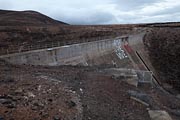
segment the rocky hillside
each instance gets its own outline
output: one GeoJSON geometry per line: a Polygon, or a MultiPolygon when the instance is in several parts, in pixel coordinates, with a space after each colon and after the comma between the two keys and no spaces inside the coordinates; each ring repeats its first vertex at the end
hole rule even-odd
{"type": "Polygon", "coordinates": [[[12,11],[0,10],[0,26],[25,26],[23,25],[29,26],[30,24],[30,26],[34,25],[38,26],[43,25],[55,25],[62,24],[62,25],[66,24],[66,23],[54,20],[38,12],[32,11],[12,11]]]}
{"type": "Polygon", "coordinates": [[[171,28],[167,27],[169,28],[155,28],[150,32],[146,35],[144,41],[149,51],[149,54],[151,58],[151,61],[154,67],[155,67],[159,74],[159,76],[162,82],[166,82],[172,85],[176,88],[180,90],[180,28],[171,28]]]}

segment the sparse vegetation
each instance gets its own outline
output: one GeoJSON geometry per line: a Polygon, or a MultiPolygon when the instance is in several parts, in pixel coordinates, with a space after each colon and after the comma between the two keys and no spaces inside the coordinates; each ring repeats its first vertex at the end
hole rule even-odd
{"type": "Polygon", "coordinates": [[[146,35],[144,41],[149,51],[149,55],[151,58],[152,63],[158,72],[162,81],[162,82],[166,82],[171,84],[172,85],[176,88],[180,90],[180,63],[179,65],[180,59],[180,29],[178,28],[157,28],[155,29],[154,29],[146,35]]]}

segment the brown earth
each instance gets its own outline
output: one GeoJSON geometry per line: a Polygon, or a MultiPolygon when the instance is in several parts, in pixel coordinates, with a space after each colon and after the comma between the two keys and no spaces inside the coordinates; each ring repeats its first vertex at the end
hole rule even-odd
{"type": "Polygon", "coordinates": [[[179,116],[178,110],[180,107],[180,101],[175,98],[164,93],[157,89],[149,87],[144,88],[140,86],[137,88],[128,84],[123,81],[126,78],[113,79],[111,75],[105,74],[101,72],[105,68],[99,67],[81,67],[63,66],[57,67],[25,66],[16,66],[8,64],[1,60],[0,69],[1,69],[0,76],[0,117],[9,120],[41,120],[39,119],[48,120],[56,119],[61,120],[73,120],[71,119],[79,120],[81,119],[86,120],[90,119],[95,120],[150,120],[147,110],[147,108],[154,109],[161,109],[165,110],[170,113],[171,117],[175,120],[178,120],[179,116]],[[142,92],[148,95],[148,103],[151,105],[148,107],[131,99],[128,93],[129,90],[133,90],[140,93],[142,92]]]}

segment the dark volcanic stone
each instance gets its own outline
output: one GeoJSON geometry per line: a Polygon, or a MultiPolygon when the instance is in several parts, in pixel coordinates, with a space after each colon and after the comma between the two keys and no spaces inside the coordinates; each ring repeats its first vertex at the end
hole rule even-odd
{"type": "Polygon", "coordinates": [[[61,117],[57,115],[53,117],[53,120],[61,120],[61,117]]]}
{"type": "Polygon", "coordinates": [[[4,118],[0,116],[0,120],[4,120],[4,118]]]}
{"type": "Polygon", "coordinates": [[[76,103],[72,101],[66,101],[66,105],[67,104],[69,108],[75,107],[76,105],[76,103]]]}

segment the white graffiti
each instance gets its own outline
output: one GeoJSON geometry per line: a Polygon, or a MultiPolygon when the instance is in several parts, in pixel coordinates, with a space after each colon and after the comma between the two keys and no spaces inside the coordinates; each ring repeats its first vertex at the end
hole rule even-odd
{"type": "Polygon", "coordinates": [[[125,52],[121,47],[121,39],[117,39],[119,40],[114,40],[113,44],[116,48],[115,51],[117,56],[121,59],[127,58],[128,57],[125,52]]]}
{"type": "Polygon", "coordinates": [[[124,53],[126,52],[122,49],[120,48],[122,47],[120,47],[115,50],[115,51],[117,55],[120,59],[123,59],[129,57],[124,53]]]}
{"type": "Polygon", "coordinates": [[[116,39],[117,40],[114,40],[113,44],[116,48],[117,47],[121,46],[121,39],[116,39]]]}

